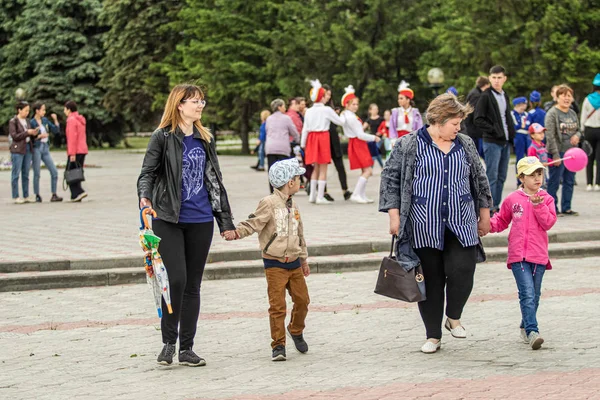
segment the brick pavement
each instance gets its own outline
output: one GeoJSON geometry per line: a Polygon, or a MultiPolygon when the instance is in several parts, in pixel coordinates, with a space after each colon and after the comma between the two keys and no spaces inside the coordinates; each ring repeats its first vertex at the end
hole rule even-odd
{"type": "Polygon", "coordinates": [[[475,288],[462,320],[470,336],[464,341],[445,336],[439,354],[425,355],[418,351],[425,337],[416,306],[397,302],[372,294],[376,271],[314,275],[308,278],[312,302],[305,334],[311,348],[305,356],[288,348],[288,361],[283,364],[270,362],[265,278],[207,281],[203,284],[202,313],[195,347],[209,363],[204,368],[162,367],[154,363],[160,347],[159,321],[155,318],[151,297],[146,285],[0,293],[3,317],[0,321],[0,398],[13,399],[224,399],[414,399],[418,398],[463,399],[496,399],[532,397],[547,399],[594,399],[600,392],[600,351],[595,333],[600,323],[597,305],[600,300],[600,258],[555,260],[554,269],[546,274],[538,319],[546,342],[542,350],[533,352],[520,342],[517,329],[520,316],[514,279],[503,263],[488,263],[477,268],[475,288]]]}
{"type": "MultiPolygon", "coordinates": [[[[137,210],[136,183],[143,155],[121,151],[92,151],[86,161],[102,168],[87,169],[84,187],[91,195],[82,203],[49,203],[49,179],[47,170],[42,170],[41,186],[42,196],[46,202],[40,204],[12,205],[10,197],[10,171],[0,171],[0,223],[5,229],[0,250],[3,262],[66,260],[84,260],[135,257],[141,255],[137,240],[138,215],[137,210]]],[[[357,205],[341,201],[341,191],[335,170],[331,166],[329,184],[331,194],[338,200],[333,206],[317,206],[308,204],[306,194],[297,194],[297,200],[302,211],[308,245],[358,242],[366,238],[387,240],[387,217],[376,211],[377,205],[357,205]]],[[[240,221],[253,211],[259,200],[267,191],[267,175],[250,169],[255,157],[221,156],[220,161],[236,219],[240,221]]],[[[574,208],[582,214],[577,218],[561,218],[552,232],[600,229],[600,215],[597,210],[600,203],[600,193],[587,193],[584,189],[585,176],[580,173],[577,179],[583,184],[575,187],[574,208]]],[[[252,238],[232,243],[225,242],[215,233],[212,250],[257,249],[257,238],[252,238]]],[[[375,175],[369,182],[367,189],[369,197],[377,199],[380,168],[375,166],[375,175]]],[[[353,187],[359,175],[357,171],[348,172],[349,186],[353,187]]],[[[54,161],[63,161],[64,154],[53,153],[54,161]]],[[[507,184],[506,194],[510,191],[507,184]]]]}

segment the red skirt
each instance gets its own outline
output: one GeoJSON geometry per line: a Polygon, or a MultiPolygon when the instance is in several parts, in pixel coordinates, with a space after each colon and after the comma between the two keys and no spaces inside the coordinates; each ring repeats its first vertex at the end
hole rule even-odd
{"type": "Polygon", "coordinates": [[[308,132],[307,142],[305,150],[305,164],[309,165],[312,164],[329,164],[331,161],[330,136],[329,131],[322,131],[318,132],[308,132]]]}
{"type": "Polygon", "coordinates": [[[370,153],[367,142],[364,141],[357,138],[350,138],[348,144],[348,156],[351,170],[372,167],[374,162],[370,153]]]}
{"type": "Polygon", "coordinates": [[[410,131],[402,130],[398,130],[397,133],[397,137],[399,138],[406,135],[410,133],[410,131]]]}

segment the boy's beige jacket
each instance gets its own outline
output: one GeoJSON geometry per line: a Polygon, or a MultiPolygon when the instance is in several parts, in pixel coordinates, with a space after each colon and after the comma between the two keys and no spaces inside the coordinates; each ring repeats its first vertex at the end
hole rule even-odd
{"type": "Polygon", "coordinates": [[[236,230],[241,238],[247,237],[255,232],[259,233],[259,242],[263,258],[277,260],[281,262],[288,263],[300,258],[301,262],[305,261],[308,256],[303,233],[303,226],[299,211],[295,202],[292,198],[286,199],[286,195],[275,189],[273,194],[262,199],[254,213],[250,215],[248,219],[238,224],[236,230]]]}

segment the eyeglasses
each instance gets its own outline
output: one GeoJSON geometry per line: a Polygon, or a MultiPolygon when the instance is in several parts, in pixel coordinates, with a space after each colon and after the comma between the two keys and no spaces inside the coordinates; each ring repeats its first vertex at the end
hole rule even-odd
{"type": "Polygon", "coordinates": [[[199,100],[195,100],[185,99],[186,100],[182,100],[182,102],[190,102],[195,105],[205,107],[206,105],[206,101],[203,99],[199,100]]]}

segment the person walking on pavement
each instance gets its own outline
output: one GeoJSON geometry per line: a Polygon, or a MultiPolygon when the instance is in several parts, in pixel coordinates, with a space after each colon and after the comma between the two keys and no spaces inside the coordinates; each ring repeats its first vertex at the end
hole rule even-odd
{"type": "MultiPolygon", "coordinates": [[[[343,152],[341,146],[340,138],[337,129],[337,125],[331,123],[329,129],[330,141],[331,157],[337,172],[343,194],[344,200],[349,200],[352,193],[348,189],[347,176],[343,159],[343,152]]],[[[326,104],[333,109],[337,115],[340,115],[341,109],[340,107],[335,106],[332,96],[331,87],[325,83],[323,86],[326,91],[326,96],[329,97],[329,102],[326,104]]],[[[328,193],[328,189],[326,185],[324,198],[332,202],[336,200],[328,193]]]]}
{"type": "MultiPolygon", "coordinates": [[[[568,86],[563,84],[558,86],[556,92],[557,100],[557,104],[550,109],[546,115],[545,120],[547,148],[549,158],[556,160],[561,159],[566,151],[573,147],[577,147],[580,141],[581,134],[579,131],[579,124],[576,112],[570,107],[573,100],[573,90],[568,86]]],[[[576,216],[579,214],[572,210],[571,206],[575,181],[575,173],[566,169],[562,161],[555,161],[549,169],[548,193],[555,199],[555,207],[558,213],[558,188],[562,183],[561,212],[557,215],[572,216],[576,216]]]]}
{"type": "Polygon", "coordinates": [[[541,107],[541,94],[535,90],[530,93],[529,100],[530,104],[529,108],[528,117],[530,124],[538,123],[542,126],[544,126],[545,117],[546,113],[541,107]]]}
{"type": "Polygon", "coordinates": [[[15,204],[19,204],[35,202],[35,198],[29,196],[29,172],[34,150],[33,143],[40,130],[31,128],[28,118],[30,107],[28,103],[23,101],[16,104],[16,110],[17,114],[9,121],[9,135],[12,140],[10,144],[11,162],[12,166],[11,171],[11,183],[12,197],[15,204]],[[23,197],[19,197],[19,190],[18,186],[19,180],[19,176],[21,176],[22,191],[23,197]]]}
{"type": "Polygon", "coordinates": [[[587,191],[600,191],[600,73],[593,79],[593,92],[586,97],[583,103],[581,117],[581,129],[584,133],[585,140],[589,142],[592,148],[592,153],[589,157],[586,173],[587,181],[587,191]],[[594,162],[596,174],[594,182],[594,162]]]}
{"type": "Polygon", "coordinates": [[[420,350],[425,353],[435,353],[441,346],[443,315],[445,302],[447,319],[444,326],[455,338],[466,338],[467,334],[460,320],[465,306],[472,290],[476,263],[486,261],[479,237],[488,234],[490,227],[489,209],[492,204],[491,192],[474,143],[468,136],[459,133],[461,122],[472,110],[469,105],[463,105],[454,95],[445,93],[435,98],[427,108],[427,118],[430,124],[398,139],[381,175],[379,211],[388,213],[390,222],[390,234],[398,236],[396,254],[402,265],[409,269],[421,263],[426,285],[426,300],[418,303],[420,313],[426,329],[427,340],[420,350]]]}
{"type": "Polygon", "coordinates": [[[399,107],[393,108],[390,121],[389,137],[393,145],[398,138],[416,130],[420,129],[423,125],[422,117],[418,109],[414,105],[414,94],[413,90],[409,88],[409,84],[403,80],[398,87],[398,103],[399,107]]]}
{"type": "MultiPolygon", "coordinates": [[[[67,170],[84,167],[85,158],[88,153],[87,139],[86,134],[86,119],[78,113],[78,109],[77,104],[73,101],[66,101],[64,108],[64,113],[67,117],[66,126],[67,150],[68,157],[67,170]]],[[[71,194],[71,202],[79,202],[88,195],[82,187],[81,181],[69,185],[71,194]]]]}
{"type": "Polygon", "coordinates": [[[49,145],[49,138],[50,134],[56,135],[60,135],[60,126],[56,114],[50,114],[54,123],[50,122],[45,116],[46,112],[46,106],[41,103],[35,103],[33,106],[34,117],[30,122],[32,128],[40,128],[40,133],[34,142],[33,166],[34,174],[34,192],[36,196],[36,202],[43,202],[40,193],[40,188],[41,162],[43,161],[51,176],[51,191],[52,193],[51,202],[60,202],[64,199],[57,194],[58,171],[50,154],[49,145]]]}
{"type": "Polygon", "coordinates": [[[204,366],[207,362],[195,353],[193,349],[200,309],[200,288],[207,258],[212,241],[215,218],[222,235],[235,229],[232,219],[232,213],[219,165],[213,135],[201,124],[201,117],[206,103],[203,92],[198,86],[185,84],[175,86],[168,97],[162,119],[158,128],[151,136],[138,180],[137,187],[140,208],[149,207],[156,212],[157,217],[153,222],[153,230],[161,239],[159,250],[169,276],[173,314],[168,314],[164,299],[162,303],[161,335],[164,346],[157,359],[158,364],[171,365],[179,338],[178,363],[189,366],[204,366]]]}
{"type": "Polygon", "coordinates": [[[498,210],[501,204],[503,187],[507,176],[510,153],[510,146],[515,136],[515,129],[512,121],[509,96],[502,90],[507,78],[505,67],[498,65],[491,68],[489,78],[492,86],[482,93],[475,109],[474,121],[475,125],[482,133],[483,138],[484,158],[486,166],[486,171],[493,198],[492,214],[498,210]]]}
{"type": "Polygon", "coordinates": [[[251,168],[257,171],[261,172],[265,170],[264,166],[265,156],[266,127],[266,120],[272,113],[268,110],[264,110],[260,113],[261,123],[259,130],[259,141],[254,151],[257,153],[258,160],[256,165],[252,165],[251,168]]]}
{"type": "MultiPolygon", "coordinates": [[[[363,124],[363,129],[367,130],[368,128],[370,134],[378,136],[382,140],[382,136],[378,129],[384,121],[383,117],[379,115],[379,108],[377,104],[373,103],[369,105],[368,111],[368,115],[366,119],[363,124]]],[[[368,143],[369,150],[374,162],[376,160],[382,169],[384,164],[380,149],[379,141],[377,142],[373,141],[368,143]]]]}
{"type": "MultiPolygon", "coordinates": [[[[294,140],[297,144],[300,140],[299,133],[291,118],[286,113],[286,109],[285,102],[281,99],[274,99],[271,103],[272,114],[266,120],[266,138],[265,151],[268,162],[268,169],[277,161],[291,158],[291,150],[290,143],[294,140]]],[[[273,188],[269,181],[270,192],[273,193],[273,188]]]]}

